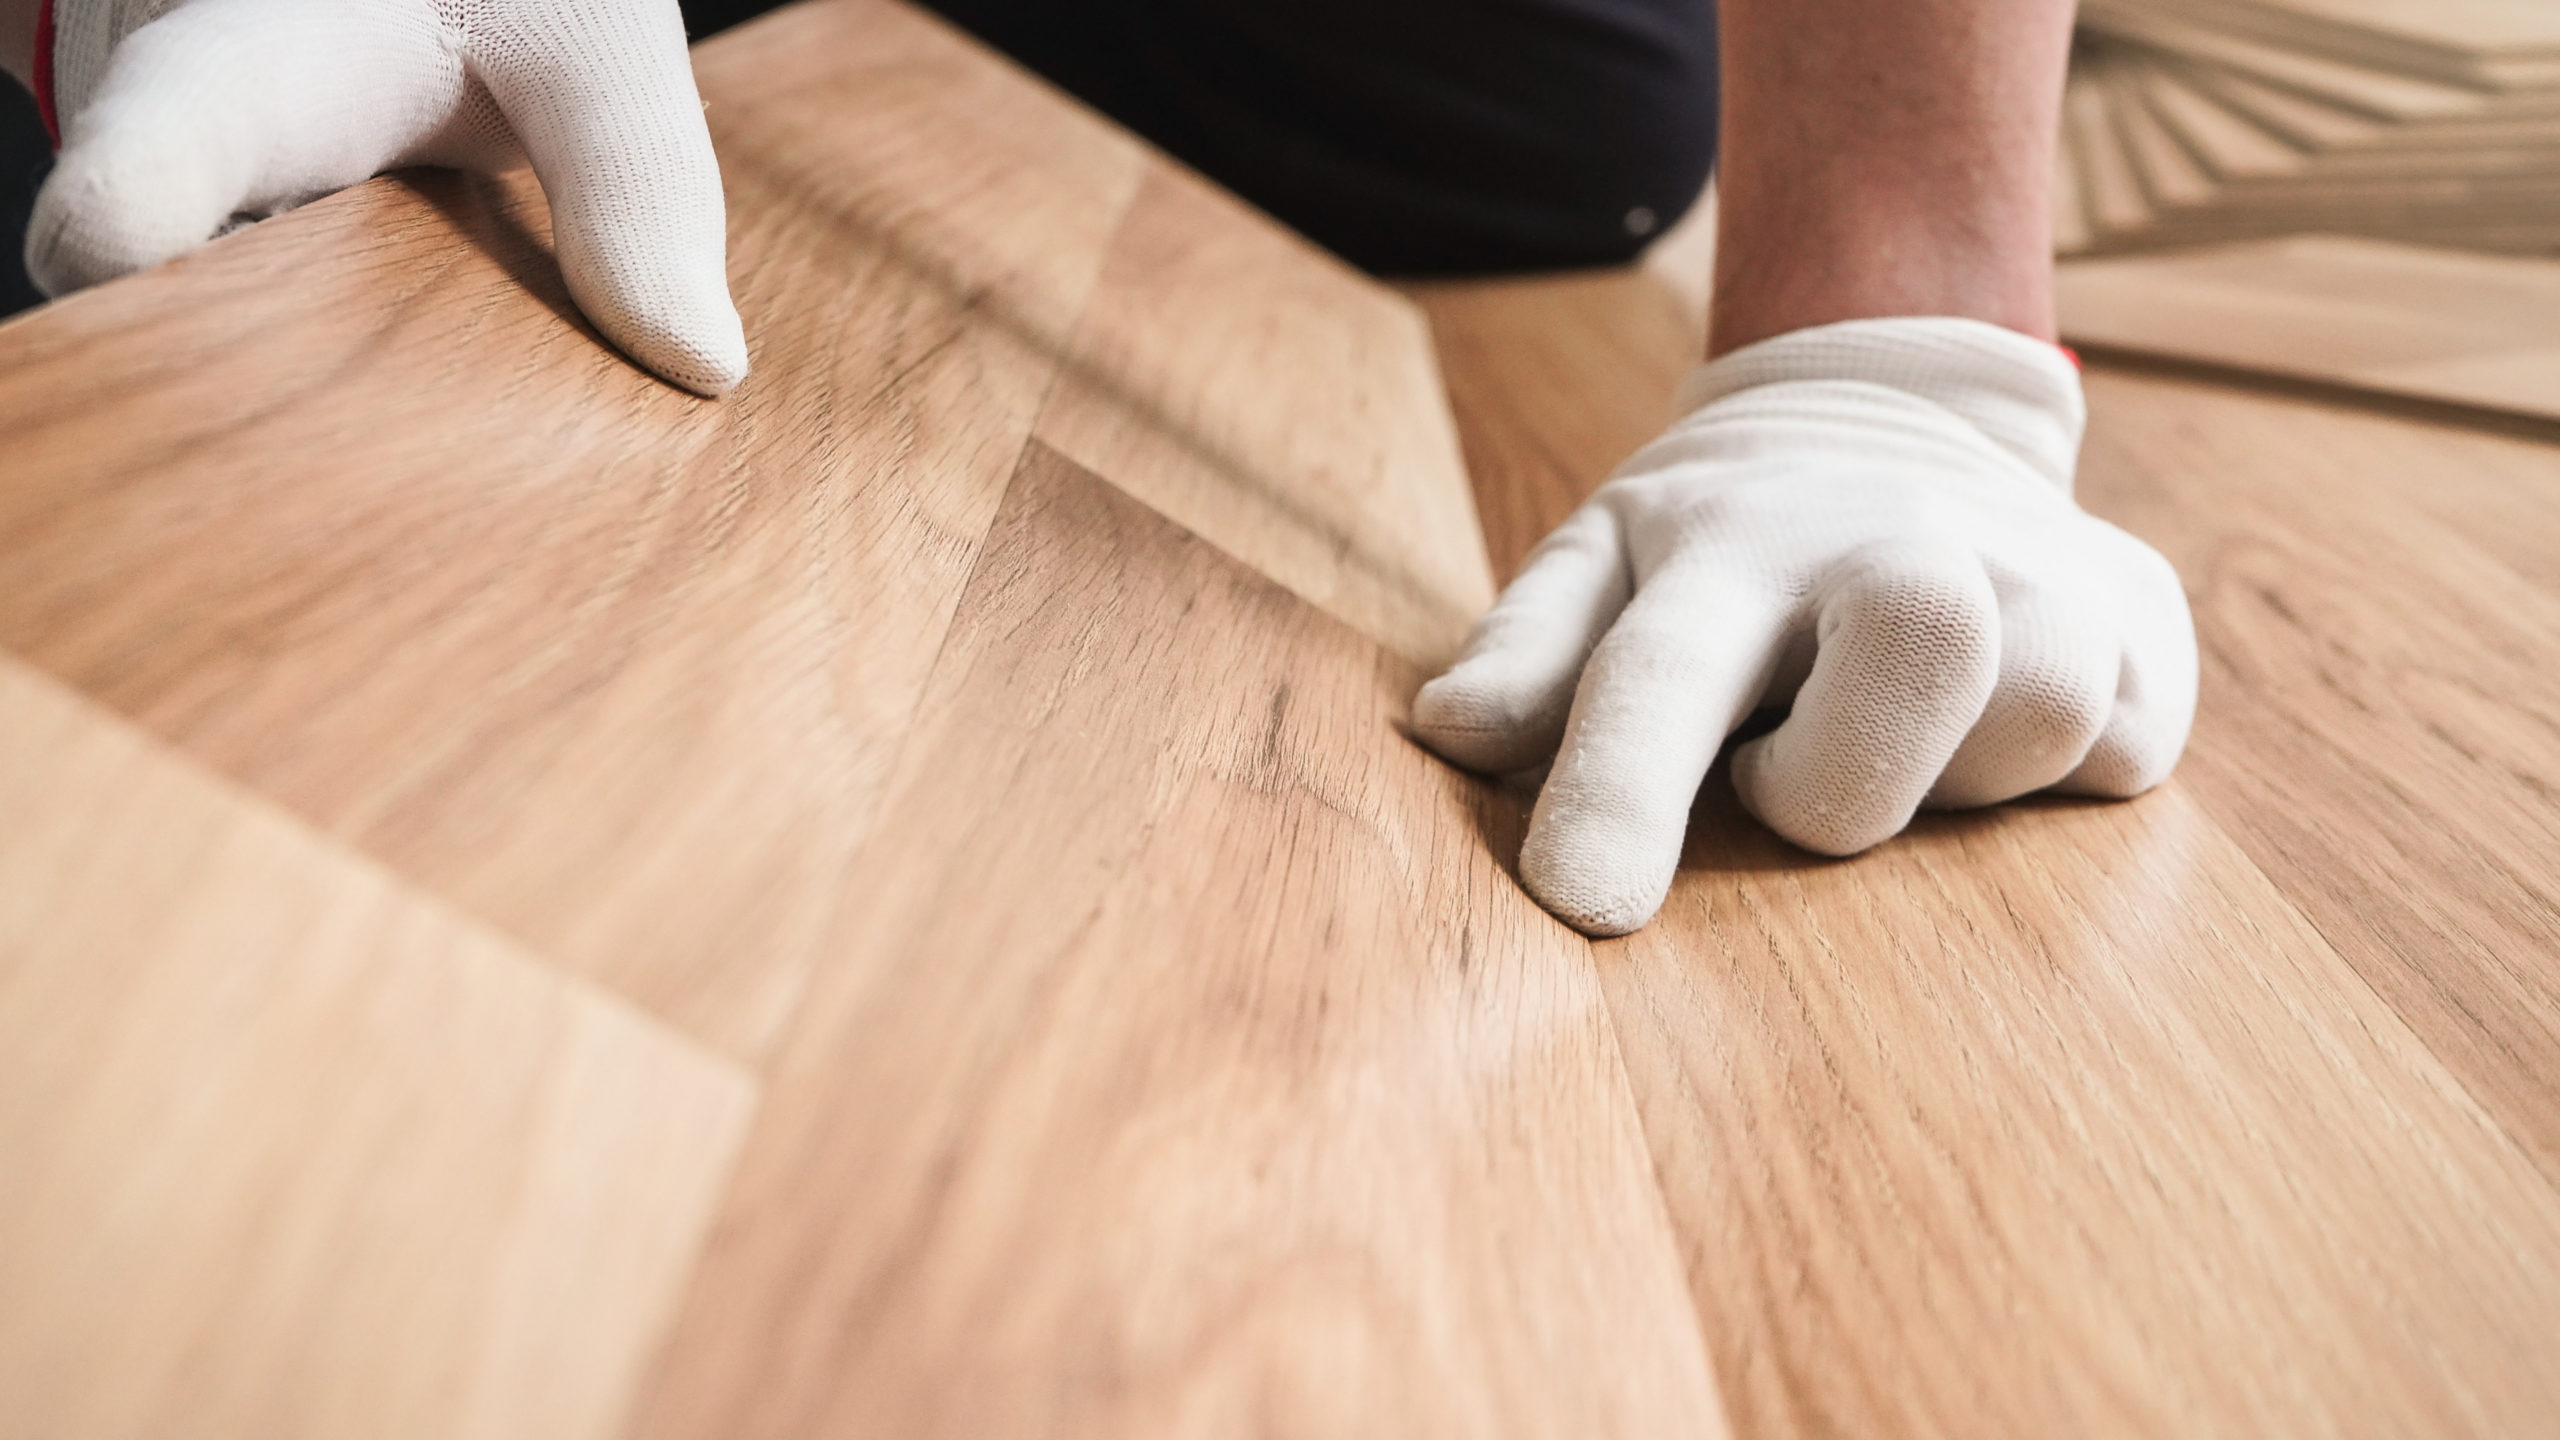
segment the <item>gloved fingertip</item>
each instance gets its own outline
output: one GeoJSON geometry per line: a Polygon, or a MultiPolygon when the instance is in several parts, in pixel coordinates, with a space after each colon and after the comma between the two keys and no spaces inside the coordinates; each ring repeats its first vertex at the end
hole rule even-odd
{"type": "Polygon", "coordinates": [[[740,320],[724,295],[715,302],[651,306],[625,318],[594,315],[600,329],[635,362],[674,385],[701,396],[718,399],[735,389],[751,372],[748,351],[740,320]]]}
{"type": "Polygon", "coordinates": [[[1597,938],[1619,937],[1642,928],[1658,914],[1677,870],[1678,855],[1641,854],[1604,816],[1550,813],[1543,808],[1534,819],[1518,861],[1521,883],[1542,907],[1579,932],[1597,938]]]}
{"type": "Polygon", "coordinates": [[[1413,724],[1417,736],[1436,753],[1467,769],[1488,773],[1518,770],[1540,762],[1553,752],[1552,738],[1541,751],[1534,729],[1540,717],[1523,714],[1515,688],[1500,683],[1499,664],[1471,657],[1425,685],[1413,700],[1413,724]]]}

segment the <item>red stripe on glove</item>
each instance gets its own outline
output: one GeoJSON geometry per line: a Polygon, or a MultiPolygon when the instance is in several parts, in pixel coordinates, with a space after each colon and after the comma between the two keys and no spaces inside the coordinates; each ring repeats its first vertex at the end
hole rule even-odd
{"type": "Polygon", "coordinates": [[[45,128],[56,149],[60,148],[61,134],[53,92],[54,0],[41,0],[37,17],[32,72],[34,96],[45,128]]]}

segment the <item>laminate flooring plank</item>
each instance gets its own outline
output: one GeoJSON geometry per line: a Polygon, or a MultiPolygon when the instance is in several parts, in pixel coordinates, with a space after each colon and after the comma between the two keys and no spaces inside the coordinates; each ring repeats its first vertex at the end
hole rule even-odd
{"type": "Polygon", "coordinates": [[[609,1435],[706,1231],[755,1098],[750,1079],[617,1000],[538,962],[13,660],[0,663],[0,1046],[0,1434],[58,1440],[116,1437],[514,1437],[565,1440],[609,1435]]]}
{"type": "Polygon", "coordinates": [[[2560,688],[2548,661],[2560,616],[2560,523],[2551,516],[2560,448],[2301,401],[2100,371],[2092,378],[2097,425],[2082,474],[2091,501],[2155,540],[2187,576],[2204,656],[2204,706],[2179,779],[2545,1170],[2560,1180],[2560,838],[2560,688]]]}
{"type": "Polygon", "coordinates": [[[2275,45],[2166,11],[2141,0],[2090,0],[2079,9],[2080,23],[2098,34],[2165,51],[2194,62],[2230,69],[2379,121],[2411,123],[2473,115],[2495,107],[2502,98],[2476,86],[2383,71],[2275,45]]]}
{"type": "Polygon", "coordinates": [[[1070,345],[1074,359],[1043,411],[1035,433],[1047,444],[1417,664],[1435,666],[1454,659],[1473,620],[1493,600],[1476,513],[1423,319],[1409,303],[1168,161],[1152,164],[1070,345]]]}
{"type": "Polygon", "coordinates": [[[2560,1194],[2206,814],[2200,796],[2176,786],[2128,806],[2054,804],[1935,819],[1851,864],[1811,861],[1750,824],[1722,789],[1700,810],[1684,872],[1653,928],[1600,949],[1603,976],[1737,1433],[1748,1435],[2516,1435],[2544,1428],[2560,1403],[2560,1194]]]}
{"type": "Polygon", "coordinates": [[[2315,151],[2383,143],[2406,127],[2396,127],[2236,71],[2210,65],[2188,64],[2173,59],[2164,61],[2161,68],[2177,75],[2183,88],[2198,91],[2247,122],[2303,151],[2315,151]]]}
{"type": "Polygon", "coordinates": [[[1723,1424],[1585,944],[1539,913],[1491,858],[1517,844],[1517,807],[1429,759],[1395,728],[1418,672],[1050,453],[1034,448],[983,553],[881,823],[859,866],[831,961],[776,1069],[724,1217],[633,1433],[643,1436],[1720,1435],[1723,1424]]]}
{"type": "Polygon", "coordinates": [[[2067,146],[2094,229],[2101,239],[2146,230],[2159,219],[2159,212],[2147,196],[2114,114],[2118,103],[2111,60],[2094,59],[2069,76],[2063,103],[2061,144],[2067,146]]]}
{"type": "Polygon", "coordinates": [[[2065,339],[2085,347],[2170,358],[2476,408],[2560,420],[2560,261],[2481,255],[2344,236],[2305,236],[2160,255],[2073,260],[2058,272],[2058,300],[2065,339]]]}
{"type": "Polygon", "coordinates": [[[729,192],[732,274],[758,370],[726,403],[684,397],[604,351],[574,317],[545,249],[545,215],[527,175],[492,184],[441,176],[376,182],[246,230],[176,264],[78,295],[0,329],[0,642],[422,883],[735,1056],[760,1055],[798,995],[962,584],[1145,161],[1138,144],[920,13],[881,0],[836,0],[779,13],[705,44],[696,60],[729,192]]]}
{"type": "Polygon", "coordinates": [[[1538,541],[1564,520],[1614,468],[1668,424],[1680,385],[1703,351],[1703,321],[1671,282],[1645,266],[1520,280],[1414,282],[1403,287],[1428,316],[1495,574],[1507,582],[1538,541]]]}
{"type": "Polygon", "coordinates": [[[2233,31],[2284,48],[2320,54],[2379,69],[2498,89],[2547,85],[2560,78],[2560,18],[2541,0],[2228,0],[2152,0],[2155,9],[2233,31]]]}
{"type": "Polygon", "coordinates": [[[2220,189],[2216,179],[2164,119],[2150,75],[2137,65],[2118,63],[2107,78],[2110,91],[2109,113],[2149,205],[2162,211],[2208,204],[2220,189]]]}
{"type": "Polygon", "coordinates": [[[2306,147],[2263,125],[2254,116],[2233,110],[2217,95],[2186,82],[2186,72],[2167,64],[2147,61],[2135,67],[2153,111],[2217,180],[2226,182],[2298,175],[2309,159],[2306,147]]]}

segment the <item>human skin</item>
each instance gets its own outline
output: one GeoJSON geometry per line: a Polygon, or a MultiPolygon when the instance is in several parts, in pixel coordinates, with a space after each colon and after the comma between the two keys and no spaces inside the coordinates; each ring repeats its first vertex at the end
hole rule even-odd
{"type": "Polygon", "coordinates": [[[2074,8],[2072,0],[1721,0],[1722,116],[1711,357],[1804,327],[1855,319],[1926,315],[1984,320],[2048,341],[2054,340],[2051,185],[2062,89],[2074,8]]]}
{"type": "Polygon", "coordinates": [[[0,68],[22,85],[32,89],[34,39],[40,0],[0,0],[0,68]]]}

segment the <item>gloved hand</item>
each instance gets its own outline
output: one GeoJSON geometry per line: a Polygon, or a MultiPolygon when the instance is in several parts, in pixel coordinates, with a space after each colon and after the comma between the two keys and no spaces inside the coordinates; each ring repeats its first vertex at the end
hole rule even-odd
{"type": "Polygon", "coordinates": [[[1553,757],[1520,858],[1521,879],[1541,904],[1586,933],[1625,934],[1652,918],[1673,879],[1693,798],[1722,741],[1757,705],[1794,702],[1783,725],[1736,750],[1732,776],[1744,806],[1778,833],[1811,851],[1849,855],[1895,835],[1921,806],[1976,807],[2044,789],[2122,798],[2161,782],[2182,750],[2196,702],[2197,660],[2190,617],[2176,573],[2154,549],[2075,506],[2070,492],[2085,412],[2076,370],[2058,349],[1979,321],[1909,318],[1847,322],[1785,334],[1704,364],[1687,385],[1680,418],[1541,545],[1474,632],[1463,660],[1420,692],[1413,717],[1422,739],[1449,759],[1483,771],[1516,771],[1553,757]]]}
{"type": "Polygon", "coordinates": [[[726,285],[724,199],[675,0],[55,0],[51,97],[65,145],[35,207],[26,245],[29,273],[51,294],[99,282],[183,254],[246,216],[269,215],[399,166],[419,164],[498,170],[529,157],[552,206],[556,250],[570,293],[599,330],[646,368],[706,396],[725,393],[748,373],[744,337],[726,285]]]}

